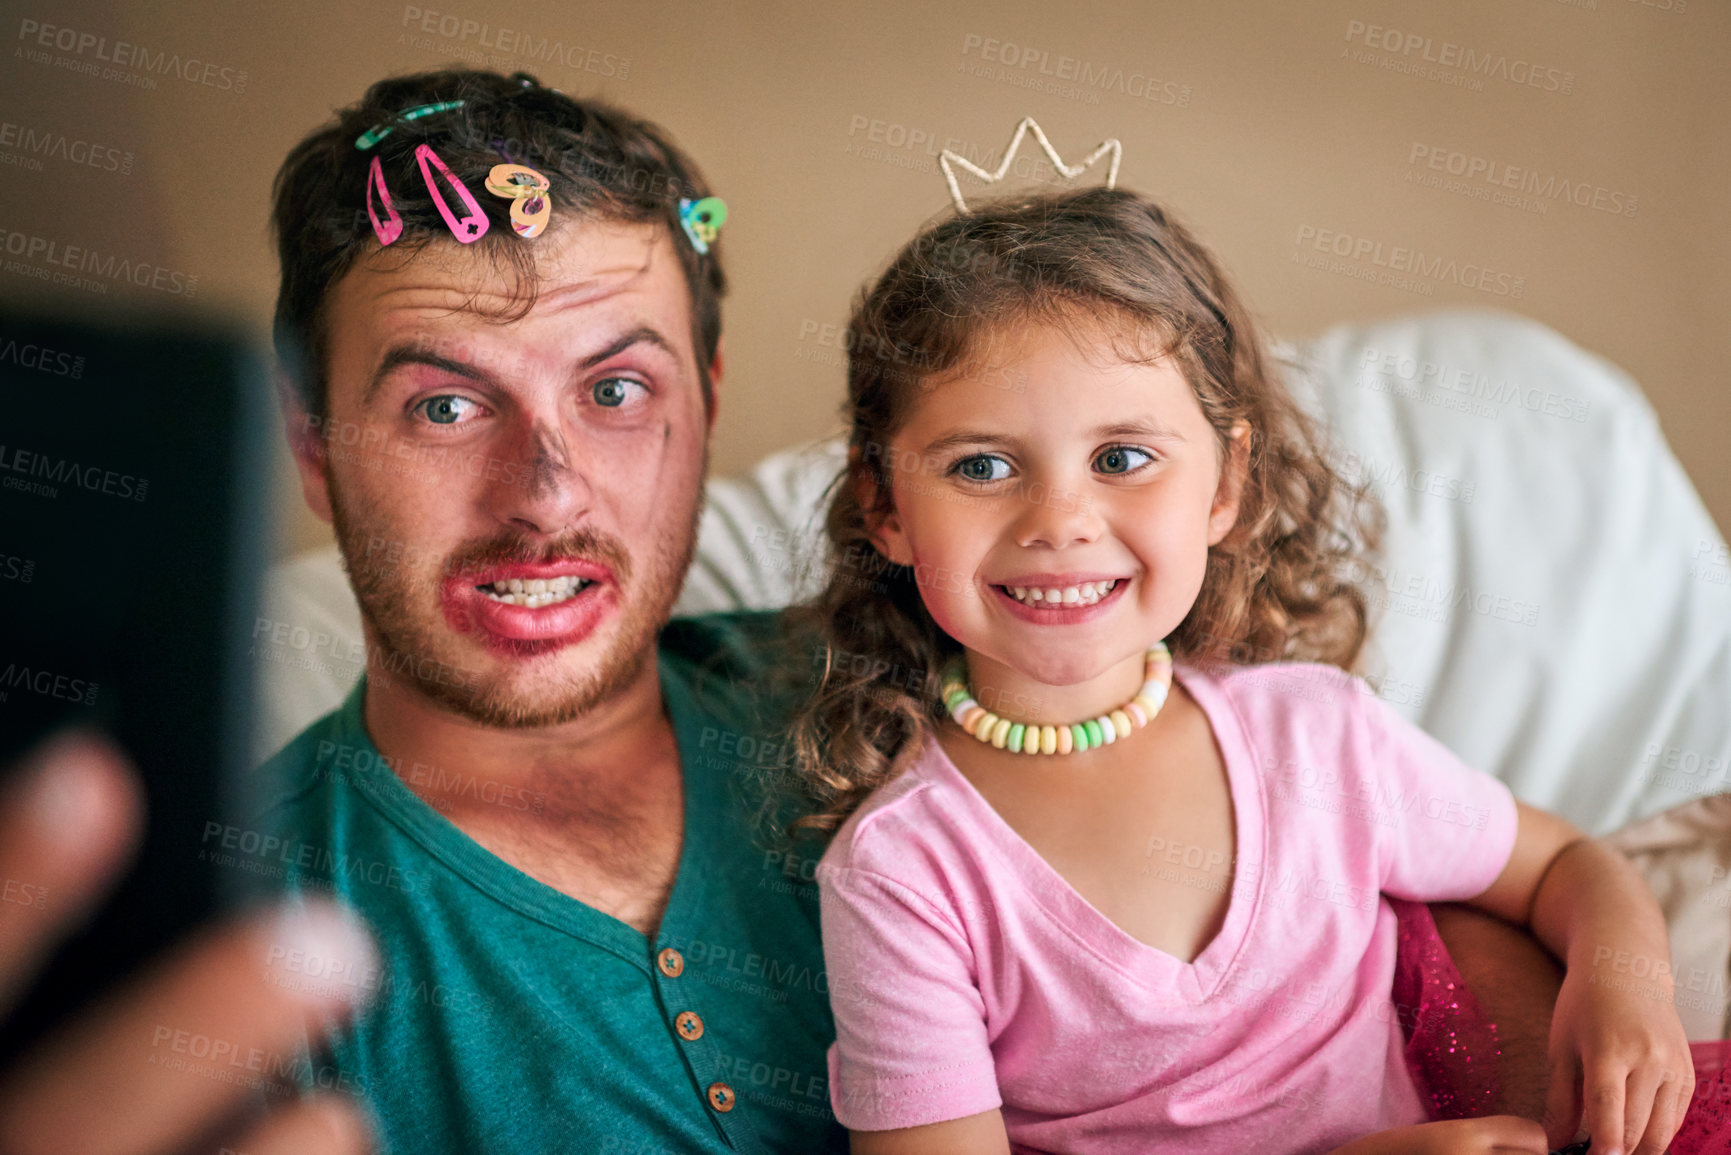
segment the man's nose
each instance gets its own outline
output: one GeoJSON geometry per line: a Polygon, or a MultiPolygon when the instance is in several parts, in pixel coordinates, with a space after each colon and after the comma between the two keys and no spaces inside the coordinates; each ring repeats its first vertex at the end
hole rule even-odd
{"type": "Polygon", "coordinates": [[[508,461],[489,462],[489,469],[497,468],[499,477],[489,479],[495,513],[502,521],[529,532],[554,535],[577,526],[591,509],[592,493],[581,456],[569,432],[553,419],[539,418],[529,422],[517,437],[508,461]]]}

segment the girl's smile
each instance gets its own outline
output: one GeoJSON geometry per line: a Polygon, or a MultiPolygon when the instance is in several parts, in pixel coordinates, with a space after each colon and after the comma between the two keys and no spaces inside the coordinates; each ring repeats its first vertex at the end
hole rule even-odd
{"type": "Polygon", "coordinates": [[[989,583],[988,588],[1008,603],[1006,608],[1021,620],[1041,625],[1067,625],[1085,622],[1108,611],[1129,589],[1131,579],[1125,576],[1108,577],[1095,573],[1075,573],[1063,574],[1040,573],[1023,575],[1000,582],[989,583]]]}

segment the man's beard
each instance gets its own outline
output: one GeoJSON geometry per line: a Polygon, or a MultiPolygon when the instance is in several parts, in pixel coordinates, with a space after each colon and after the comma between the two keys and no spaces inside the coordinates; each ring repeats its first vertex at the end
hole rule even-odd
{"type": "Polygon", "coordinates": [[[622,692],[639,677],[672,610],[695,551],[701,501],[680,534],[655,543],[643,573],[638,576],[623,545],[610,535],[580,528],[538,542],[511,530],[457,547],[431,575],[424,567],[369,562],[369,546],[401,540],[385,526],[373,525],[346,504],[333,478],[329,486],[334,530],[363,619],[370,628],[367,668],[370,680],[400,679],[437,704],[466,719],[485,726],[514,729],[556,725],[576,719],[622,692]],[[608,566],[615,578],[620,609],[611,644],[581,671],[565,672],[555,665],[568,646],[541,658],[516,659],[534,667],[486,675],[464,660],[443,612],[444,581],[494,564],[550,562],[569,559],[591,560],[608,566]]]}

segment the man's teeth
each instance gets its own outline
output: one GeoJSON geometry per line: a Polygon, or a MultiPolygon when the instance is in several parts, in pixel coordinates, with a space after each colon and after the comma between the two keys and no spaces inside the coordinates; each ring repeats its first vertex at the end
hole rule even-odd
{"type": "Polygon", "coordinates": [[[574,576],[563,576],[550,579],[503,579],[495,581],[490,588],[483,586],[480,591],[496,601],[533,608],[553,605],[568,600],[593,582],[574,576]]]}
{"type": "Polygon", "coordinates": [[[1077,605],[1082,606],[1095,604],[1114,589],[1119,582],[1115,579],[1056,588],[1005,587],[1015,599],[1026,604],[1042,606],[1067,605],[1077,605]]]}

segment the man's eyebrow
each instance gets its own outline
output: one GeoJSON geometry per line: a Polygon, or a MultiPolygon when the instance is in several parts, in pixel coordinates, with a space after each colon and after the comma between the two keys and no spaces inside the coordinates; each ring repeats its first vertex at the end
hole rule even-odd
{"type": "Polygon", "coordinates": [[[410,343],[392,347],[385,354],[365,388],[361,402],[363,406],[371,403],[387,378],[398,369],[406,365],[419,364],[439,369],[470,380],[481,381],[489,379],[489,375],[477,367],[438,353],[423,345],[410,343]]]}
{"type": "MultiPolygon", "coordinates": [[[[493,379],[490,373],[476,366],[439,353],[423,344],[408,343],[392,347],[386,352],[364,390],[362,404],[371,404],[388,376],[403,366],[416,364],[429,366],[472,381],[483,382],[493,379]]],[[[611,342],[604,348],[583,359],[581,368],[588,369],[638,344],[651,344],[678,358],[677,350],[659,331],[649,326],[640,326],[611,342]]]]}
{"type": "Polygon", "coordinates": [[[649,326],[641,326],[622,335],[604,348],[585,358],[581,364],[581,368],[588,369],[613,357],[637,344],[649,344],[659,348],[677,360],[679,355],[671,343],[657,330],[649,326]]]}

